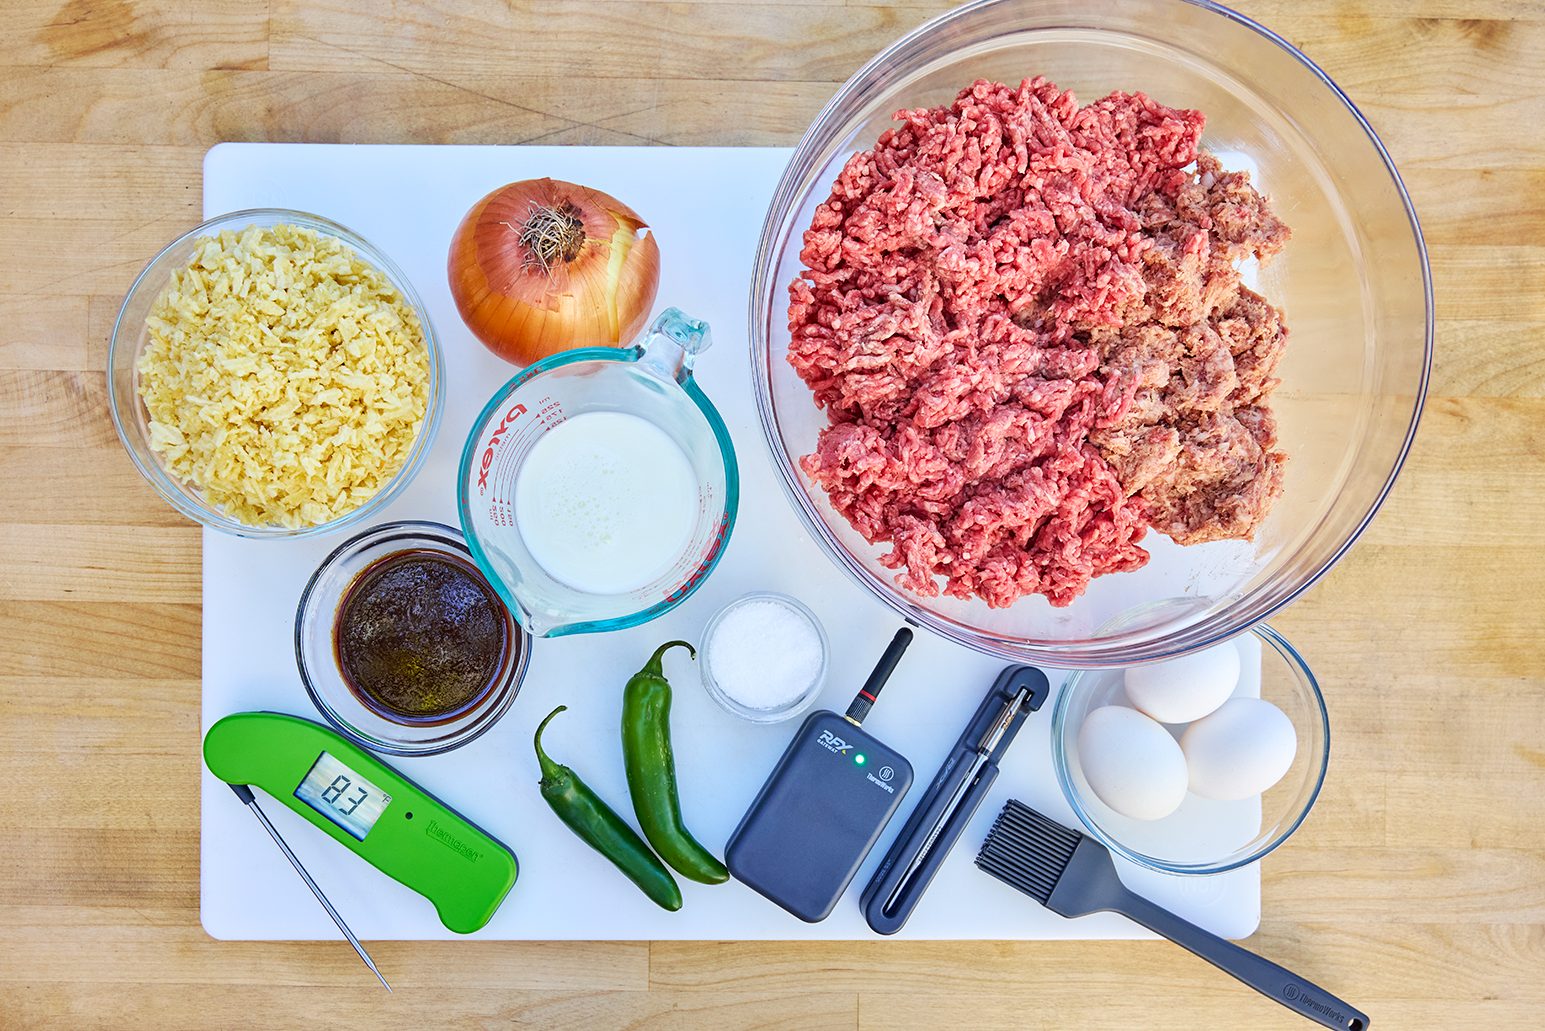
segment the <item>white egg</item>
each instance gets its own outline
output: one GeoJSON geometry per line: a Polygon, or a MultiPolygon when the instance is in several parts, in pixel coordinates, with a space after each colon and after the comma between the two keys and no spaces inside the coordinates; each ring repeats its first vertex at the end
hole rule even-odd
{"type": "Polygon", "coordinates": [[[1226,702],[1215,712],[1189,726],[1179,741],[1189,770],[1189,787],[1198,797],[1229,801],[1248,798],[1266,791],[1287,773],[1296,754],[1296,731],[1289,717],[1271,702],[1254,698],[1234,698],[1226,702]]]}
{"type": "Polygon", "coordinates": [[[1219,708],[1232,694],[1239,680],[1240,662],[1238,651],[1233,643],[1226,643],[1165,662],[1127,669],[1123,677],[1128,698],[1139,711],[1162,723],[1179,724],[1198,720],[1219,708]]]}
{"type": "Polygon", "coordinates": [[[1187,788],[1187,771],[1183,754],[1176,740],[1161,725],[1136,710],[1118,706],[1105,706],[1089,712],[1080,728],[1077,743],[1079,760],[1085,778],[1098,798],[1116,812],[1137,820],[1158,820],[1174,812],[1184,800],[1187,788]]]}

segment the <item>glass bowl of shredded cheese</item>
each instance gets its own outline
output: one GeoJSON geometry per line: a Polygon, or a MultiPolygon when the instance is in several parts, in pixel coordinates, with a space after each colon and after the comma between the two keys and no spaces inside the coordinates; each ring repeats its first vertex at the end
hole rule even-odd
{"type": "Polygon", "coordinates": [[[165,246],[132,284],[114,326],[108,360],[110,408],[115,427],[134,464],[163,499],[192,520],[235,536],[292,538],[319,534],[359,523],[399,494],[424,463],[444,406],[442,353],[423,305],[408,279],[387,256],[347,228],[315,215],[280,209],[252,209],[212,218],[165,246]]]}

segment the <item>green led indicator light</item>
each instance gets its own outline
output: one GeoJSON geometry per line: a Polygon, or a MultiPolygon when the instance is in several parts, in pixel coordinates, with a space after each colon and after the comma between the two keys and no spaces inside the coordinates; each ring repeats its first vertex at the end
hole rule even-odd
{"type": "Polygon", "coordinates": [[[865,756],[861,753],[857,753],[859,754],[855,754],[855,760],[856,764],[860,765],[864,765],[866,761],[865,756]]]}

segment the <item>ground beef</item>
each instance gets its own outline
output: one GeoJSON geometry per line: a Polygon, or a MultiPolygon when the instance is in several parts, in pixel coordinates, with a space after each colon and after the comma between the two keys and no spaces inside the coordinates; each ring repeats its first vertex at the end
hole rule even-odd
{"type": "Polygon", "coordinates": [[[1066,606],[1099,574],[1140,568],[1149,557],[1139,543],[1149,525],[1183,544],[1251,536],[1281,488],[1281,454],[1268,401],[1287,334],[1278,310],[1240,283],[1239,262],[1276,254],[1289,234],[1242,173],[1229,173],[1198,147],[1204,116],[1119,92],[1080,109],[1073,95],[1038,77],[1016,87],[976,81],[946,107],[902,111],[873,148],[851,157],[804,236],[802,275],[791,285],[789,360],[831,419],[801,467],[866,540],[892,547],[882,560],[903,587],[923,596],[979,597],[998,608],[1031,593],[1066,606]]]}

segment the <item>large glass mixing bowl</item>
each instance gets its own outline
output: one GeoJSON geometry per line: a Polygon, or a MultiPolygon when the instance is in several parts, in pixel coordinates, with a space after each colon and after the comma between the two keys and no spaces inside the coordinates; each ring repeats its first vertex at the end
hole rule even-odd
{"type": "Polygon", "coordinates": [[[806,526],[839,566],[898,613],[962,644],[1012,660],[1082,668],[1137,664],[1202,648],[1264,619],[1316,582],[1349,548],[1382,503],[1409,448],[1427,388],[1432,348],[1432,294],[1421,230],[1398,173],[1372,128],[1337,86],[1302,53],[1264,27],[1214,3],[1179,0],[978,0],[928,22],[880,54],[844,85],[804,135],[775,191],[756,256],[750,308],[753,372],[762,425],[786,491],[806,526]],[[1013,83],[1041,74],[1089,102],[1114,90],[1143,91],[1169,106],[1200,109],[1208,116],[1203,142],[1229,168],[1246,168],[1294,233],[1284,252],[1257,274],[1256,288],[1285,311],[1291,335],[1273,402],[1287,455],[1284,492],[1252,542],[1218,542],[1183,548],[1154,532],[1143,540],[1153,559],[1141,570],[1099,577],[1071,606],[1057,609],[1038,596],[995,611],[979,600],[923,599],[897,587],[879,559],[889,548],[864,542],[798,468],[828,420],[786,360],[788,285],[800,274],[802,235],[849,155],[872,146],[898,109],[942,105],[977,77],[1013,83]],[[1118,613],[1155,602],[1151,619],[1116,630],[1099,629],[1118,613]]]}

